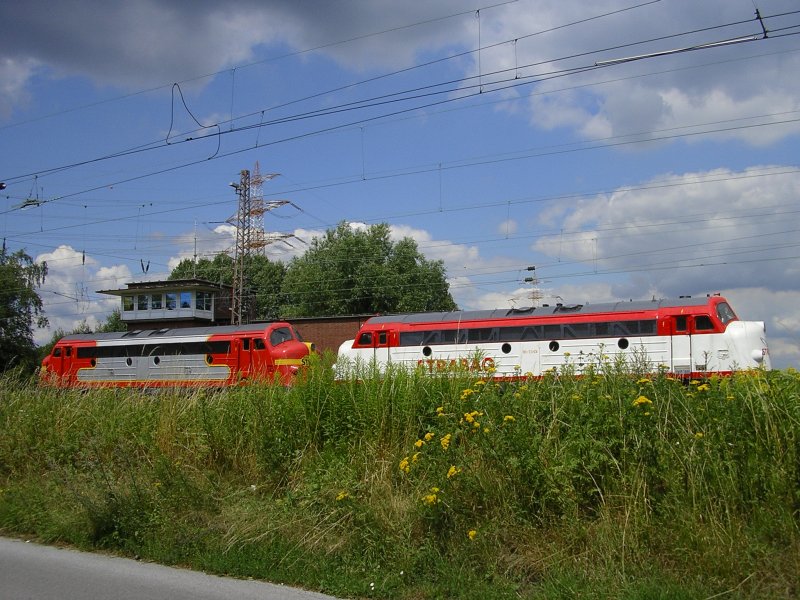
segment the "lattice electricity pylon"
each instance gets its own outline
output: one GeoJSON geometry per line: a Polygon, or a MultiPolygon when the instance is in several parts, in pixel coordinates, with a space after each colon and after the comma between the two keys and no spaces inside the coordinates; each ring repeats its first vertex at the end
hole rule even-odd
{"type": "Polygon", "coordinates": [[[254,171],[250,180],[250,212],[251,222],[250,247],[253,252],[263,255],[265,246],[269,243],[265,235],[264,224],[264,213],[288,202],[289,201],[277,201],[266,203],[264,201],[262,185],[264,181],[268,181],[280,175],[276,173],[266,174],[261,174],[258,160],[255,164],[254,171]]]}
{"type": "Polygon", "coordinates": [[[240,325],[249,321],[246,303],[245,289],[246,285],[245,268],[249,261],[251,242],[251,206],[250,173],[247,169],[240,172],[240,184],[232,183],[238,197],[238,209],[234,225],[236,229],[236,240],[234,248],[234,270],[232,287],[231,312],[231,324],[240,325]]]}

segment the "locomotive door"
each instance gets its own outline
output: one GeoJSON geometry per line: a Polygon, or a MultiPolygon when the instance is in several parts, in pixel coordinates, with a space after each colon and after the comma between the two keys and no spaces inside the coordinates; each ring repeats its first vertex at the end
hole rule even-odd
{"type": "Polygon", "coordinates": [[[252,365],[251,346],[251,342],[250,338],[240,338],[236,340],[237,352],[237,365],[236,370],[240,378],[244,378],[249,377],[252,365]]]}
{"type": "Polygon", "coordinates": [[[688,316],[684,315],[672,316],[671,354],[672,358],[671,371],[676,374],[683,374],[687,375],[691,372],[692,356],[692,338],[690,332],[690,320],[688,316]]]}
{"type": "Polygon", "coordinates": [[[374,348],[374,356],[376,364],[380,367],[385,367],[390,362],[389,345],[389,338],[390,332],[385,330],[376,332],[373,338],[374,348]]]}
{"type": "Polygon", "coordinates": [[[250,366],[254,377],[265,378],[269,377],[272,372],[272,358],[270,354],[267,350],[265,340],[261,338],[252,338],[252,342],[250,357],[250,366]]]}
{"type": "Polygon", "coordinates": [[[384,330],[376,332],[365,332],[360,335],[357,343],[361,346],[368,346],[372,349],[370,361],[375,363],[379,367],[384,366],[390,361],[389,350],[389,332],[384,330]]]}

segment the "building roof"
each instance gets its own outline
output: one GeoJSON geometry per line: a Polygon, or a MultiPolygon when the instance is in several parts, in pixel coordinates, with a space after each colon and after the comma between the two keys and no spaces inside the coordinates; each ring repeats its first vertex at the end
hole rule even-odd
{"type": "Polygon", "coordinates": [[[176,280],[130,282],[126,283],[127,288],[112,290],[98,290],[97,293],[119,296],[125,295],[131,291],[171,291],[186,290],[207,291],[211,292],[216,291],[227,291],[232,289],[231,285],[215,283],[207,280],[199,279],[174,279],[176,280]]]}

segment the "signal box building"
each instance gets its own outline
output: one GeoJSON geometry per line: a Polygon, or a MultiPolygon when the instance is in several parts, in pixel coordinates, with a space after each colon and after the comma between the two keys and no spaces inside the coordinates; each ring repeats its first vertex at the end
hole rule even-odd
{"type": "Polygon", "coordinates": [[[201,279],[181,279],[175,280],[126,283],[127,289],[109,290],[100,290],[99,293],[121,297],[120,313],[129,330],[161,329],[165,327],[178,328],[214,325],[229,325],[231,321],[231,307],[232,289],[230,285],[217,284],[201,279]]]}

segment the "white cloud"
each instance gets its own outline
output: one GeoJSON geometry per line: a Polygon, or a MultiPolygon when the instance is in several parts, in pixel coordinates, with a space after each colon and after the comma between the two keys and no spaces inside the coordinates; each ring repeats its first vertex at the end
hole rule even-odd
{"type": "Polygon", "coordinates": [[[67,245],[61,245],[52,252],[39,254],[36,258],[36,262],[47,262],[48,272],[44,285],[39,291],[49,323],[49,328],[35,330],[34,337],[36,344],[48,343],[54,331],[59,330],[70,332],[84,322],[93,329],[106,320],[111,311],[119,307],[119,298],[98,294],[96,290],[118,289],[133,278],[127,266],[100,267],[97,260],[78,251],[67,245]]]}

